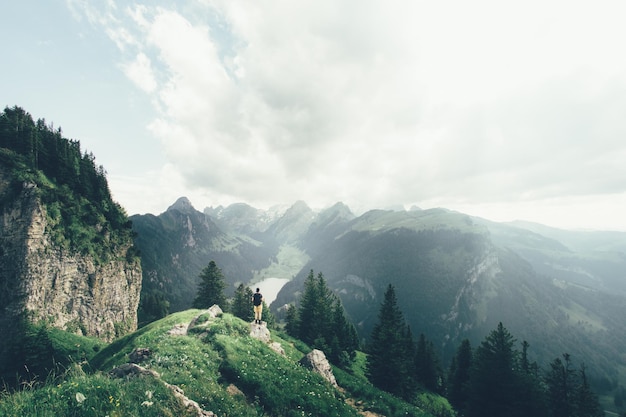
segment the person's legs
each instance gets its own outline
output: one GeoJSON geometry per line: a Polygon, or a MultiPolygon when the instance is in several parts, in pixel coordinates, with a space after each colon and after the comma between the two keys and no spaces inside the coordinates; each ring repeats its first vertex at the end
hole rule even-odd
{"type": "Polygon", "coordinates": [[[262,304],[258,306],[254,306],[255,323],[259,324],[261,323],[262,313],[262,304]]]}

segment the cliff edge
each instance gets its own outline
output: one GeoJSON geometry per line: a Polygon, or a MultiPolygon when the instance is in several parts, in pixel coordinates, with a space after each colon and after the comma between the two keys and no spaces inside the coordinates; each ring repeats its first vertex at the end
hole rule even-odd
{"type": "MultiPolygon", "coordinates": [[[[17,183],[11,169],[0,166],[0,259],[0,328],[9,329],[22,317],[33,323],[42,323],[78,334],[93,336],[109,341],[114,338],[133,331],[137,328],[137,310],[139,302],[142,275],[139,258],[127,255],[132,246],[132,239],[109,246],[106,262],[89,253],[81,253],[56,244],[51,234],[55,226],[51,224],[47,206],[43,202],[37,184],[30,182],[17,183]]],[[[98,232],[106,240],[106,225],[83,225],[83,227],[98,227],[98,232]]]]}

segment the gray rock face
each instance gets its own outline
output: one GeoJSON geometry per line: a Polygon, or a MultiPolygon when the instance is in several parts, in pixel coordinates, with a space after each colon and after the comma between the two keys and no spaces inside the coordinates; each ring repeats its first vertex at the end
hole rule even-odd
{"type": "MultiPolygon", "coordinates": [[[[79,334],[94,336],[108,340],[135,330],[137,326],[137,315],[142,279],[142,273],[139,261],[128,261],[125,255],[132,241],[118,247],[111,261],[98,265],[91,256],[71,253],[54,245],[49,237],[46,208],[39,199],[34,185],[25,184],[17,198],[0,207],[0,320],[9,323],[25,312],[32,322],[44,321],[52,326],[79,334]]],[[[0,177],[0,195],[3,195],[2,182],[0,177]]]]}
{"type": "Polygon", "coordinates": [[[269,330],[268,330],[266,325],[263,321],[263,324],[259,324],[251,323],[250,326],[250,336],[254,338],[258,339],[266,343],[269,343],[271,339],[271,335],[269,330]]]}
{"type": "Polygon", "coordinates": [[[335,378],[330,364],[325,356],[324,352],[318,349],[314,349],[308,354],[300,360],[301,364],[306,367],[321,375],[334,386],[337,387],[338,385],[335,378]]]}

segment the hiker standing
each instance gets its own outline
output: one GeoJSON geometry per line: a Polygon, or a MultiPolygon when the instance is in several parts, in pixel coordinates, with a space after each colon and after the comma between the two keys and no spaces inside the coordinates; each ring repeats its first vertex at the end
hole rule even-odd
{"type": "Polygon", "coordinates": [[[263,303],[263,297],[261,293],[259,288],[256,288],[256,292],[254,293],[252,297],[253,307],[255,319],[255,324],[261,324],[262,313],[263,303]]]}

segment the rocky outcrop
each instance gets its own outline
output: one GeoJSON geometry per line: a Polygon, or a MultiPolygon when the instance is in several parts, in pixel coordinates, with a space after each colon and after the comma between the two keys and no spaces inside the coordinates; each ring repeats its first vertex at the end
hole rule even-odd
{"type": "Polygon", "coordinates": [[[319,374],[331,384],[335,387],[339,387],[334,376],[331,366],[322,350],[314,349],[299,361],[300,363],[307,368],[319,374]]]}
{"type": "Polygon", "coordinates": [[[271,337],[270,331],[267,327],[265,321],[260,324],[252,323],[250,325],[250,336],[256,339],[258,339],[266,343],[270,343],[271,337]]]}
{"type": "Polygon", "coordinates": [[[188,398],[180,387],[173,385],[161,380],[159,373],[153,370],[148,369],[133,363],[126,363],[112,369],[109,373],[112,378],[128,379],[136,377],[142,377],[153,378],[161,381],[167,388],[171,390],[174,395],[184,406],[191,415],[195,415],[199,417],[216,417],[213,412],[204,410],[197,402],[188,398]]]}
{"type": "MultiPolygon", "coordinates": [[[[0,196],[5,200],[0,207],[0,320],[9,323],[19,316],[26,317],[33,322],[44,322],[52,326],[79,334],[93,336],[109,340],[136,329],[142,275],[139,259],[128,260],[126,254],[133,241],[119,246],[107,262],[99,263],[91,256],[72,253],[57,246],[51,241],[46,206],[41,203],[35,184],[25,184],[15,198],[7,199],[2,184],[8,184],[0,180],[0,196]]],[[[0,171],[0,177],[6,178],[4,173],[0,171]]]]}

